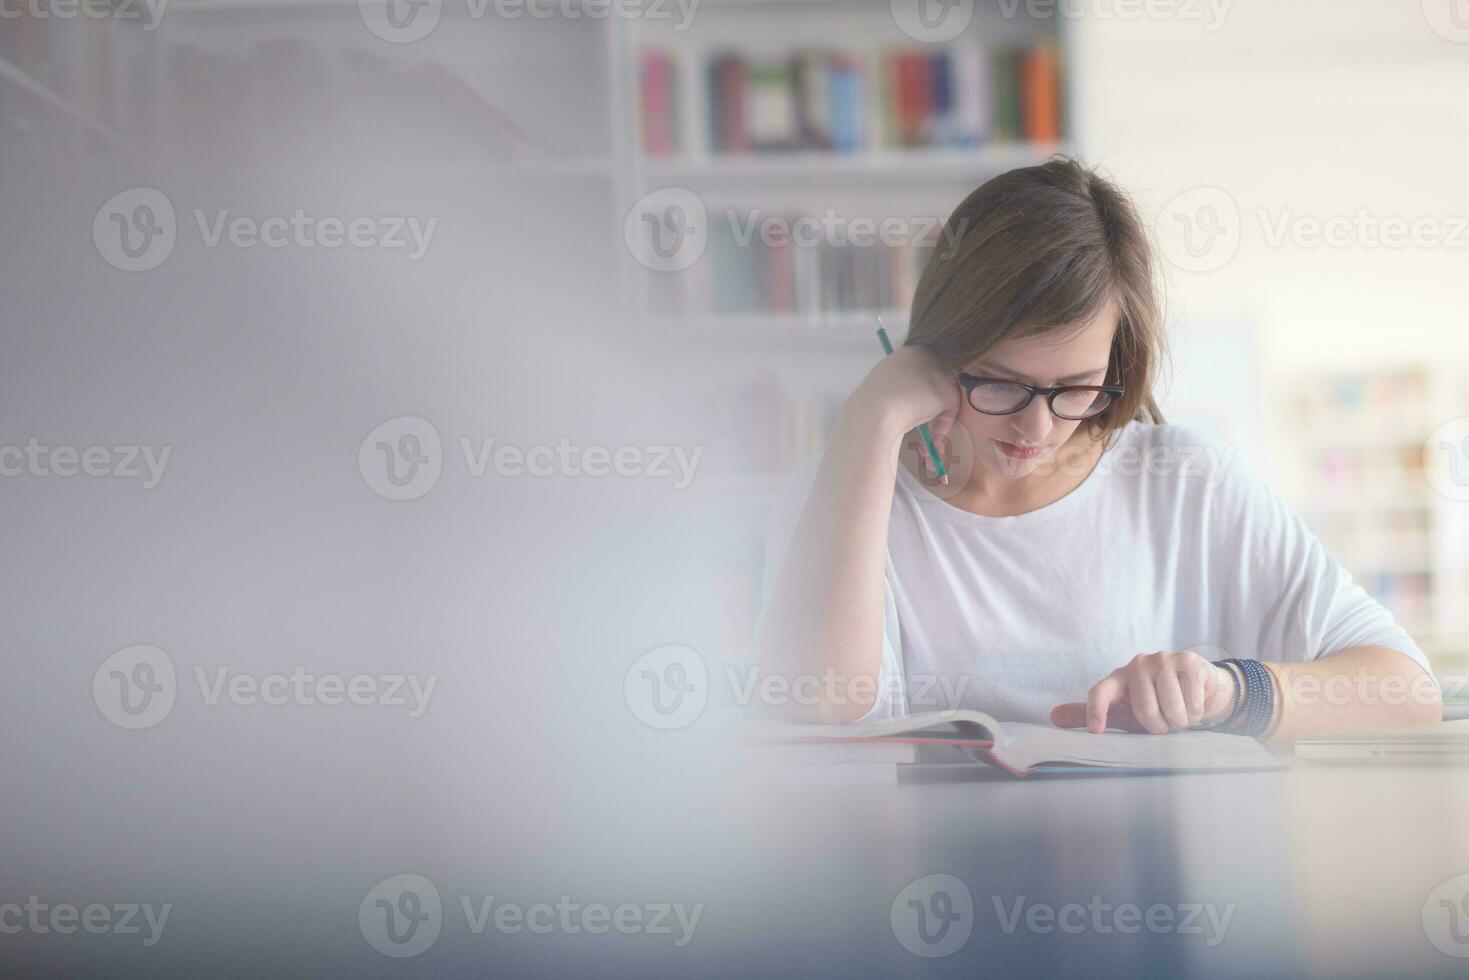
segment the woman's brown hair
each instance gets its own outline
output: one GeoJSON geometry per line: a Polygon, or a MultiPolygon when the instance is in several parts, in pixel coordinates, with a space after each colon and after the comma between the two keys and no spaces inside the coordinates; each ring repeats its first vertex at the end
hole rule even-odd
{"type": "Polygon", "coordinates": [[[1125,384],[1125,394],[1089,423],[1094,438],[1102,438],[1133,419],[1161,423],[1164,419],[1151,393],[1166,351],[1154,254],[1134,205],[1113,183],[1071,159],[1057,157],[1040,165],[1013,170],[991,179],[967,196],[947,219],[939,245],[926,264],[915,291],[906,343],[924,346],[947,367],[959,370],[1004,340],[1041,335],[1066,326],[1081,326],[1115,296],[1119,315],[1105,384],[1125,384]]]}

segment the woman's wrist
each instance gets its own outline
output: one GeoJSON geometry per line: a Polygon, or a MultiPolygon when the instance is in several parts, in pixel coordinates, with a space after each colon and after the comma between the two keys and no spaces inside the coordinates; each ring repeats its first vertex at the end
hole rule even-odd
{"type": "Polygon", "coordinates": [[[833,432],[833,441],[844,443],[857,442],[864,446],[879,445],[896,458],[898,447],[906,433],[916,427],[917,423],[909,423],[908,418],[892,400],[877,392],[867,391],[860,387],[844,401],[837,415],[833,432]]]}
{"type": "Polygon", "coordinates": [[[1213,694],[1210,698],[1200,722],[1200,726],[1216,726],[1224,723],[1231,717],[1241,693],[1241,682],[1236,672],[1225,666],[1213,663],[1210,668],[1215,671],[1216,681],[1213,694]]]}

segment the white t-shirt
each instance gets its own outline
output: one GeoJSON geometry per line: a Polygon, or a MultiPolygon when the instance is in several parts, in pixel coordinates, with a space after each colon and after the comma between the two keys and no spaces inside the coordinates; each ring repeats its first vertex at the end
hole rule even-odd
{"type": "MultiPolygon", "coordinates": [[[[867,719],[954,707],[979,708],[1002,720],[1046,722],[1055,704],[1084,700],[1090,687],[1138,653],[1193,649],[1212,660],[1230,656],[1276,662],[1304,661],[1365,643],[1397,649],[1428,669],[1426,657],[1387,609],[1371,598],[1234,449],[1190,426],[1132,422],[1120,430],[1084,482],[1056,502],[1022,515],[995,518],[962,511],[934,494],[900,463],[892,503],[886,562],[884,636],[878,699],[867,719]]],[[[820,462],[818,457],[799,469],[775,504],[767,539],[764,595],[768,598],[820,462]]]]}

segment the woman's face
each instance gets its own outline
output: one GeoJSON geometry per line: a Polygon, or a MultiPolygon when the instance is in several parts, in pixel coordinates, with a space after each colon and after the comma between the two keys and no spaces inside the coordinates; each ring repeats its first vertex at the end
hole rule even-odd
{"type": "MultiPolygon", "coordinates": [[[[1060,341],[1069,332],[1064,327],[1050,334],[1006,341],[990,349],[984,356],[966,365],[965,372],[976,376],[1018,381],[1044,387],[1067,385],[1097,385],[1104,384],[1118,316],[1116,301],[1109,301],[1080,331],[1060,341]]],[[[962,400],[957,419],[972,441],[976,465],[998,476],[1016,480],[1032,475],[1041,465],[1049,463],[1084,422],[1063,419],[1052,413],[1048,399],[1037,395],[1021,411],[1007,415],[994,415],[977,412],[966,399],[962,400]]]]}

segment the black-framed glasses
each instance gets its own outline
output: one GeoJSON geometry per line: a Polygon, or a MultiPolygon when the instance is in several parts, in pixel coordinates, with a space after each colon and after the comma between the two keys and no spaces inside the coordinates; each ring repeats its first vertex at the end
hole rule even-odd
{"type": "Polygon", "coordinates": [[[1123,385],[1039,387],[1006,379],[988,378],[958,372],[957,377],[972,408],[982,414],[1005,415],[1022,411],[1037,394],[1046,397],[1054,415],[1067,420],[1083,420],[1095,417],[1105,410],[1126,391],[1123,385]]]}

